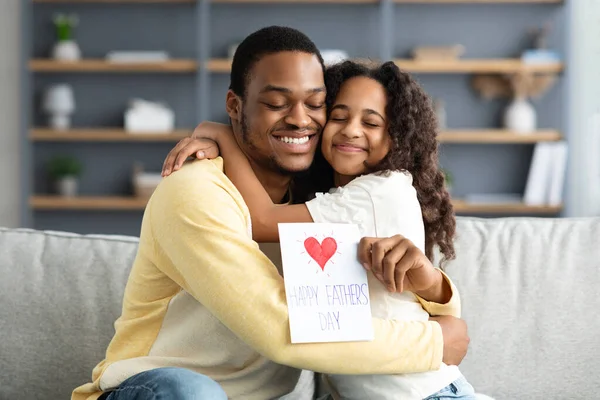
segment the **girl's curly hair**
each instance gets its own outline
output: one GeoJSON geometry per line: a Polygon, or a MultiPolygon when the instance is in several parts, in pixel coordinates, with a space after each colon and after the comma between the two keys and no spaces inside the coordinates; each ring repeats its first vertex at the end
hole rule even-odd
{"type": "MultiPolygon", "coordinates": [[[[455,251],[453,243],[456,226],[455,214],[445,184],[444,173],[440,170],[438,160],[437,119],[430,98],[412,76],[400,70],[395,63],[370,64],[353,61],[345,61],[327,69],[325,79],[327,90],[326,100],[328,112],[328,116],[343,83],[354,77],[368,77],[380,83],[385,89],[387,96],[386,114],[387,118],[387,129],[392,141],[391,148],[386,157],[377,165],[370,168],[370,172],[401,170],[411,173],[423,216],[425,231],[425,254],[432,261],[434,245],[438,245],[443,258],[442,263],[455,257],[455,251]]],[[[315,166],[321,170],[324,159],[320,155],[315,166]]]]}

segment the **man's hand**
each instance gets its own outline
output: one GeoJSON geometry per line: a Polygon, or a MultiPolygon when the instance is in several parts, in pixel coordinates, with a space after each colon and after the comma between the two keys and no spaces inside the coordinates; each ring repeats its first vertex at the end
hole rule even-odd
{"type": "Polygon", "coordinates": [[[441,327],[444,341],[443,354],[443,362],[449,365],[459,365],[467,353],[468,347],[470,340],[468,335],[466,322],[461,319],[451,316],[438,316],[436,317],[430,317],[430,320],[438,322],[441,327]]]}
{"type": "Polygon", "coordinates": [[[443,278],[439,270],[435,269],[427,257],[411,241],[400,235],[387,238],[363,238],[360,243],[358,255],[360,261],[367,270],[371,270],[374,275],[387,287],[390,292],[396,292],[411,291],[418,294],[424,291],[431,291],[443,283],[443,278]]]}

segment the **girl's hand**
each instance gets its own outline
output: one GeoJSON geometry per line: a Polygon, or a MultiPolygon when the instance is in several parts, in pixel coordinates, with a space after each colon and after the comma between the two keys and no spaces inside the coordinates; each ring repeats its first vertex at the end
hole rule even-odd
{"type": "MultiPolygon", "coordinates": [[[[410,291],[417,294],[431,291],[443,283],[443,277],[439,270],[435,269],[427,257],[409,240],[400,235],[387,238],[362,238],[359,247],[359,260],[367,270],[371,270],[374,275],[387,287],[390,292],[397,292],[410,291]]],[[[441,303],[444,301],[435,301],[441,303]]]]}
{"type": "Polygon", "coordinates": [[[161,175],[165,177],[181,168],[181,167],[188,157],[194,157],[200,159],[213,159],[219,156],[219,147],[215,141],[208,139],[200,139],[189,137],[181,140],[175,146],[169,153],[164,161],[161,175]]]}
{"type": "Polygon", "coordinates": [[[233,134],[229,125],[222,124],[208,121],[199,124],[195,129],[191,137],[180,140],[174,148],[168,154],[163,164],[162,177],[167,176],[180,168],[188,157],[195,157],[199,159],[212,159],[218,157],[220,152],[218,145],[219,138],[233,134]]]}

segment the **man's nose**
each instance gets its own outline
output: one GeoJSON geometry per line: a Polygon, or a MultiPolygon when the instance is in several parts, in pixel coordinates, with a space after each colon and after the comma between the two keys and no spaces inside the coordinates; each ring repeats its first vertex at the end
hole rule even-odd
{"type": "Polygon", "coordinates": [[[292,108],[284,120],[288,124],[293,126],[299,129],[303,129],[308,127],[311,123],[311,119],[306,110],[303,104],[297,104],[292,108]]]}

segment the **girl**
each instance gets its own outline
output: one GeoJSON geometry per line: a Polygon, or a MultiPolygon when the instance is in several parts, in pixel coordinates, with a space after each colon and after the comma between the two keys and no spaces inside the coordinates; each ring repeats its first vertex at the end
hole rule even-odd
{"type": "MultiPolygon", "coordinates": [[[[314,165],[322,177],[331,177],[336,188],[303,204],[282,206],[274,204],[252,171],[248,161],[239,148],[229,127],[225,125],[215,125],[215,129],[199,135],[216,141],[224,157],[225,172],[243,196],[251,213],[254,239],[259,242],[278,241],[278,222],[354,223],[358,225],[362,236],[389,237],[399,233],[410,240],[432,260],[434,246],[438,245],[444,261],[454,257],[453,237],[455,230],[455,220],[449,196],[444,187],[444,176],[438,168],[436,119],[428,96],[410,75],[401,71],[392,61],[376,66],[347,61],[329,68],[326,72],[328,122],[323,130],[321,148],[314,165]]],[[[392,376],[380,375],[332,375],[327,378],[336,396],[345,399],[475,399],[474,391],[456,367],[444,365],[437,371],[392,376]]],[[[390,292],[369,272],[369,286],[373,316],[401,320],[427,320],[429,316],[418,298],[412,293],[400,290],[399,294],[390,292]]]]}

